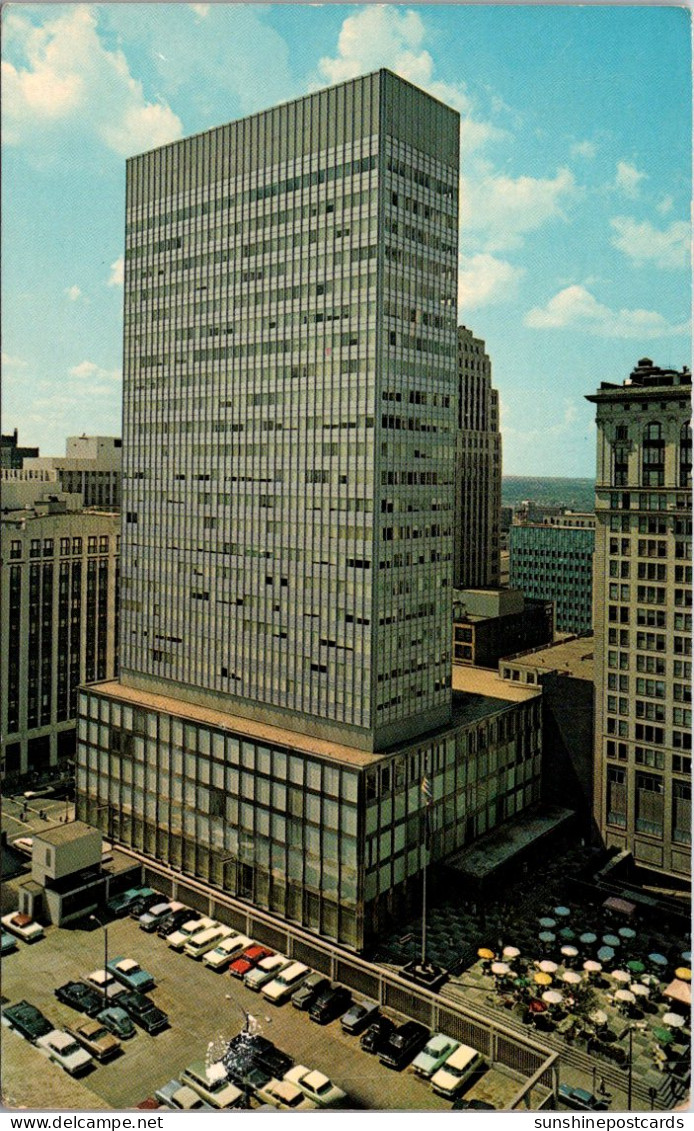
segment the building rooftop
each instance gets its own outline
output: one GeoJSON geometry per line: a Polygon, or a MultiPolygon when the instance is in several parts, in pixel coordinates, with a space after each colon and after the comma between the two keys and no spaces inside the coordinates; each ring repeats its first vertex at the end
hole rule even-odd
{"type": "Polygon", "coordinates": [[[594,638],[592,634],[566,638],[552,644],[507,658],[506,663],[510,662],[516,667],[520,666],[547,671],[556,671],[562,674],[592,682],[594,674],[594,638]]]}
{"type": "Polygon", "coordinates": [[[40,832],[33,832],[34,841],[40,841],[54,845],[63,845],[77,841],[88,835],[96,833],[101,837],[100,831],[82,821],[74,821],[40,832]]]}
{"type": "Polygon", "coordinates": [[[531,699],[542,693],[538,687],[509,683],[501,679],[496,670],[470,666],[462,666],[454,665],[452,675],[452,686],[454,691],[466,693],[471,696],[482,696],[489,701],[496,702],[495,711],[504,705],[498,700],[504,700],[506,705],[531,699]]]}

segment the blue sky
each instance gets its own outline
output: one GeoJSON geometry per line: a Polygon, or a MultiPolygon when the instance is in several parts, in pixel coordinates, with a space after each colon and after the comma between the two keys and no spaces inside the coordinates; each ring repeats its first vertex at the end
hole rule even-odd
{"type": "Polygon", "coordinates": [[[40,445],[43,454],[60,454],[68,433],[120,434],[124,174],[125,157],[385,65],[462,111],[459,320],[486,341],[501,398],[505,474],[591,476],[596,462],[592,407],[583,398],[603,380],[622,381],[642,355],[678,368],[690,362],[690,295],[689,240],[691,101],[690,15],[685,7],[452,5],[7,4],[3,7],[2,110],[3,173],[2,186],[3,432],[19,427],[21,443],[40,445]]]}

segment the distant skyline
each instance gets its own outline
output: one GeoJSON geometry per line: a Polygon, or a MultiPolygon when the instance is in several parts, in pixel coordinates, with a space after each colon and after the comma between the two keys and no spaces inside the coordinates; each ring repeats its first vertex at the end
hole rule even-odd
{"type": "Polygon", "coordinates": [[[3,433],[18,429],[20,445],[39,445],[43,455],[61,454],[69,434],[120,434],[120,411],[125,157],[385,66],[462,111],[459,321],[485,340],[501,401],[505,475],[592,477],[595,469],[594,409],[583,398],[605,380],[622,382],[643,355],[664,367],[691,364],[689,235],[691,123],[690,13],[685,7],[427,5],[17,4],[3,7],[2,109],[3,433]]]}

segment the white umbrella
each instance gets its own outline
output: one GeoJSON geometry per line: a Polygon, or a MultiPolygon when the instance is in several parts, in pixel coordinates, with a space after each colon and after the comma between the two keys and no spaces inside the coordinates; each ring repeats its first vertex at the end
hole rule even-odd
{"type": "Polygon", "coordinates": [[[631,975],[626,971],[618,969],[611,972],[610,976],[617,982],[622,983],[625,985],[631,982],[631,975]]]}
{"type": "Polygon", "coordinates": [[[563,974],[562,979],[565,983],[572,985],[580,984],[582,980],[581,975],[576,971],[568,970],[563,974]]]}
{"type": "Polygon", "coordinates": [[[557,964],[550,960],[541,960],[538,964],[540,970],[546,973],[552,974],[556,972],[557,968],[557,964]]]}
{"type": "Polygon", "coordinates": [[[491,965],[491,971],[494,975],[501,976],[506,975],[509,971],[509,967],[506,963],[500,962],[493,962],[491,965]]]}
{"type": "Polygon", "coordinates": [[[542,995],[542,1000],[551,1005],[559,1005],[563,1000],[563,995],[558,990],[547,990],[542,995]]]}
{"type": "Polygon", "coordinates": [[[607,1014],[603,1011],[598,1009],[591,1012],[589,1015],[590,1020],[595,1024],[599,1026],[605,1025],[608,1020],[607,1014]]]}
{"type": "Polygon", "coordinates": [[[650,992],[648,987],[642,983],[633,983],[628,987],[636,997],[648,997],[650,992]]]}
{"type": "Polygon", "coordinates": [[[597,973],[602,970],[602,966],[599,961],[588,959],[583,964],[583,969],[590,974],[591,973],[597,973]]]}
{"type": "Polygon", "coordinates": [[[577,957],[578,951],[576,947],[572,945],[568,944],[561,947],[561,954],[568,958],[572,958],[577,957]]]}
{"type": "Polygon", "coordinates": [[[616,991],[614,996],[617,1001],[627,1004],[633,1004],[636,1000],[634,995],[630,990],[620,989],[616,991]]]}
{"type": "Polygon", "coordinates": [[[507,946],[503,948],[503,957],[506,959],[512,960],[520,956],[520,949],[514,946],[507,946]]]}
{"type": "Polygon", "coordinates": [[[680,1015],[672,1012],[668,1012],[663,1015],[662,1022],[670,1028],[682,1028],[685,1024],[685,1019],[680,1015]]]}

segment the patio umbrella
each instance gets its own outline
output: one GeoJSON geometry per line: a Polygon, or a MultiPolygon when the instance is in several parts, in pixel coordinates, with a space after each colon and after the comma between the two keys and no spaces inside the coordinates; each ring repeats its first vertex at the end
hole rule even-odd
{"type": "Polygon", "coordinates": [[[569,917],[571,913],[569,908],[565,906],[561,905],[554,908],[554,913],[557,917],[564,918],[569,917]]]}
{"type": "Polygon", "coordinates": [[[513,986],[520,988],[526,988],[529,984],[529,979],[525,976],[519,976],[514,979],[513,986]]]}
{"type": "Polygon", "coordinates": [[[540,926],[544,929],[550,929],[556,926],[556,920],[546,916],[540,918],[539,921],[540,926]]]}
{"type": "Polygon", "coordinates": [[[650,992],[649,988],[642,983],[633,983],[628,987],[636,997],[645,997],[649,996],[650,992]]]}
{"type": "Polygon", "coordinates": [[[548,930],[543,930],[539,935],[539,940],[544,943],[551,943],[555,941],[556,937],[554,933],[548,930]]]}
{"type": "Polygon", "coordinates": [[[595,1025],[600,1026],[607,1024],[608,1018],[606,1013],[602,1010],[596,1009],[589,1014],[589,1018],[595,1025]]]}
{"type": "Polygon", "coordinates": [[[540,971],[534,974],[534,982],[538,985],[550,986],[552,979],[550,974],[545,972],[540,971]]]}
{"type": "Polygon", "coordinates": [[[500,962],[493,962],[491,966],[491,971],[494,975],[499,976],[503,976],[509,973],[509,967],[506,963],[500,962]]]}
{"type": "Polygon", "coordinates": [[[653,1029],[653,1035],[660,1044],[671,1044],[674,1039],[673,1035],[668,1030],[661,1027],[657,1027],[653,1029]]]}
{"type": "Polygon", "coordinates": [[[632,960],[627,963],[627,967],[634,975],[638,975],[643,974],[645,970],[645,966],[641,961],[637,960],[632,960]]]}
{"type": "Polygon", "coordinates": [[[612,947],[606,945],[601,947],[598,951],[598,958],[602,963],[607,962],[614,958],[614,951],[612,947]]]}
{"type": "Polygon", "coordinates": [[[604,945],[614,948],[620,945],[620,940],[615,934],[607,933],[602,938],[604,945]]]}
{"type": "Polygon", "coordinates": [[[559,1005],[563,1000],[563,996],[560,991],[554,990],[547,990],[542,995],[542,1000],[551,1005],[559,1005]]]}
{"type": "Polygon", "coordinates": [[[640,980],[644,985],[657,988],[660,984],[658,977],[650,973],[642,973],[640,980]]]}
{"type": "Polygon", "coordinates": [[[561,954],[568,958],[574,958],[578,956],[578,951],[576,947],[572,945],[566,945],[561,947],[561,954]]]}
{"type": "Polygon", "coordinates": [[[617,1001],[627,1004],[633,1004],[636,1000],[634,995],[630,990],[624,989],[618,989],[614,996],[617,1001]]]}
{"type": "Polygon", "coordinates": [[[492,960],[495,956],[494,952],[487,948],[481,947],[483,948],[479,948],[477,953],[480,958],[484,960],[492,960]]]}
{"type": "Polygon", "coordinates": [[[582,981],[581,975],[576,971],[568,970],[562,975],[562,979],[566,984],[573,985],[579,985],[582,981]]]}
{"type": "Polygon", "coordinates": [[[672,1012],[668,1012],[663,1015],[662,1020],[664,1024],[671,1028],[682,1028],[685,1024],[685,1019],[680,1015],[672,1012]]]}
{"type": "Polygon", "coordinates": [[[539,970],[545,973],[552,974],[556,973],[557,969],[557,964],[550,960],[543,960],[538,963],[539,970]]]}
{"type": "Polygon", "coordinates": [[[633,940],[636,936],[636,932],[632,928],[628,927],[622,927],[618,929],[618,934],[623,940],[628,941],[633,940]]]}
{"type": "Polygon", "coordinates": [[[560,937],[564,940],[569,941],[575,938],[575,932],[569,927],[563,927],[559,932],[560,937]]]}
{"type": "Polygon", "coordinates": [[[619,969],[611,972],[610,976],[616,981],[620,983],[627,984],[631,981],[631,974],[624,970],[619,969]]]}
{"type": "Polygon", "coordinates": [[[580,935],[580,942],[585,945],[592,945],[597,941],[597,937],[595,933],[588,931],[580,935]]]}
{"type": "Polygon", "coordinates": [[[652,965],[657,966],[663,968],[667,966],[667,960],[664,955],[656,952],[648,954],[648,959],[652,965]]]}
{"type": "Polygon", "coordinates": [[[691,962],[691,951],[687,950],[682,952],[680,957],[685,963],[690,964],[691,962]]]}
{"type": "Polygon", "coordinates": [[[686,982],[690,982],[692,974],[690,968],[682,967],[678,967],[675,971],[675,977],[681,980],[686,982]]]}
{"type": "Polygon", "coordinates": [[[514,946],[506,946],[503,950],[503,957],[506,959],[512,960],[520,956],[520,949],[514,946]]]}
{"type": "Polygon", "coordinates": [[[594,973],[598,973],[602,970],[602,966],[601,962],[589,959],[583,963],[583,968],[586,972],[590,974],[594,973]]]}
{"type": "Polygon", "coordinates": [[[663,995],[671,1000],[677,1001],[691,1007],[691,984],[675,978],[663,991],[663,995]]]}
{"type": "Polygon", "coordinates": [[[532,999],[529,1003],[528,1009],[533,1013],[537,1013],[546,1012],[547,1007],[545,1003],[538,999],[532,999]]]}

